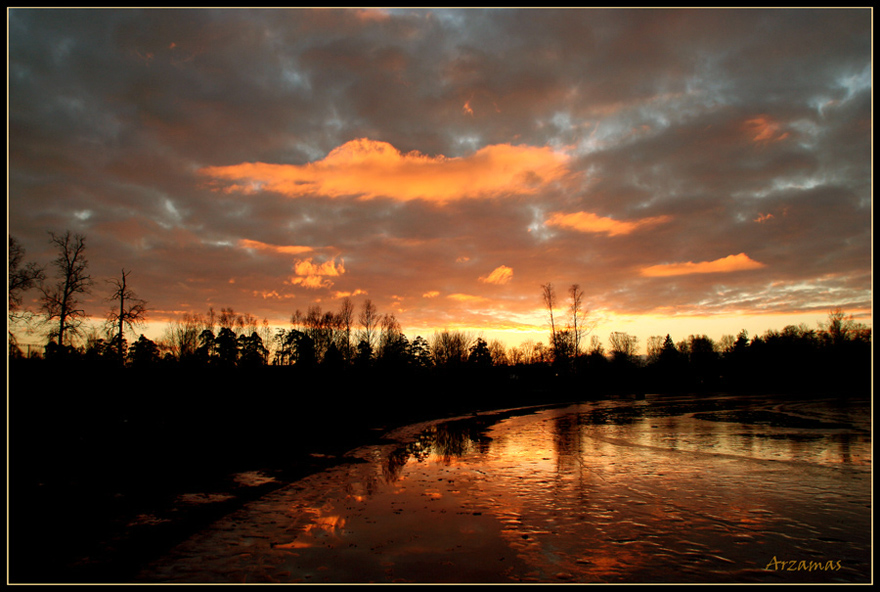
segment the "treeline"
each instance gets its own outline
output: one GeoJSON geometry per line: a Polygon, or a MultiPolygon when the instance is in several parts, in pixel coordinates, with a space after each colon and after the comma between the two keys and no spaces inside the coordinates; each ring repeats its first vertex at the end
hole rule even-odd
{"type": "Polygon", "coordinates": [[[728,390],[829,391],[857,390],[862,393],[870,387],[872,330],[836,309],[815,330],[803,324],[750,337],[746,331],[716,341],[705,335],[691,335],[677,343],[670,335],[649,337],[646,356],[638,354],[638,339],[617,331],[608,336],[607,348],[595,334],[583,350],[575,350],[567,338],[559,349],[530,341],[510,348],[465,331],[446,330],[408,340],[394,314],[379,314],[371,300],[365,300],[357,314],[352,300],[345,298],[336,312],[322,310],[318,304],[292,315],[290,328],[272,329],[267,322],[229,308],[203,313],[188,313],[168,325],[163,339],[155,342],[142,335],[130,345],[116,337],[101,338],[92,333],[81,346],[60,349],[53,340],[46,349],[45,360],[151,370],[162,368],[199,371],[290,367],[302,373],[415,372],[481,372],[508,379],[540,376],[537,386],[550,387],[554,381],[575,381],[581,394],[660,392],[698,392],[728,390]]]}
{"type": "Polygon", "coordinates": [[[692,335],[682,341],[674,342],[670,335],[649,337],[647,345],[647,358],[637,361],[628,355],[617,352],[608,361],[609,365],[635,366],[632,379],[636,390],[655,392],[774,392],[800,394],[827,394],[863,396],[871,392],[872,368],[872,330],[835,308],[815,330],[804,324],[787,326],[780,330],[773,329],[752,337],[744,329],[736,337],[727,335],[717,342],[704,335],[692,335]]]}
{"type": "Polygon", "coordinates": [[[27,357],[107,368],[198,370],[238,370],[293,367],[299,375],[318,372],[331,376],[358,373],[466,372],[545,389],[560,381],[571,382],[578,397],[606,393],[681,392],[720,390],[838,391],[870,389],[872,330],[836,308],[815,330],[801,324],[751,337],[745,332],[716,341],[704,335],[693,335],[676,343],[670,335],[649,337],[646,357],[639,354],[638,338],[623,332],[612,332],[606,345],[593,333],[596,323],[585,308],[583,291],[577,283],[568,287],[566,306],[560,306],[552,283],[540,287],[549,327],[548,344],[530,341],[511,348],[465,331],[446,330],[409,340],[393,313],[381,313],[369,298],[357,307],[350,297],[342,299],[337,310],[323,310],[318,304],[292,314],[289,328],[271,328],[268,321],[228,308],[185,314],[168,325],[162,338],[154,341],[143,336],[128,344],[125,329],[131,334],[146,317],[147,307],[128,286],[128,271],[110,280],[109,309],[103,329],[82,330],[85,316],[76,298],[92,286],[84,254],[84,236],[49,235],[59,254],[54,263],[56,281],[47,282],[45,269],[23,262],[24,251],[10,237],[10,314],[20,314],[21,292],[37,286],[42,293],[41,310],[50,326],[45,354],[21,351],[10,330],[10,357],[14,360],[27,357]]]}

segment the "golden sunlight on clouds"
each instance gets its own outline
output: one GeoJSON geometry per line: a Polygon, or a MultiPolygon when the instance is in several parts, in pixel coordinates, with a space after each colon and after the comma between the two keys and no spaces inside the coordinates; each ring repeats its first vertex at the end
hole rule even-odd
{"type": "Polygon", "coordinates": [[[712,261],[696,263],[691,262],[655,265],[641,269],[641,275],[651,277],[660,277],[707,273],[718,273],[748,270],[762,268],[764,264],[750,259],[745,253],[741,253],[712,261]]]}
{"type": "Polygon", "coordinates": [[[253,296],[262,298],[263,300],[276,299],[282,300],[295,298],[295,294],[282,294],[275,290],[267,291],[252,291],[253,296]]]}
{"type": "Polygon", "coordinates": [[[513,276],[513,269],[503,265],[494,270],[486,277],[482,277],[478,278],[481,282],[501,285],[509,282],[513,276]]]}
{"type": "Polygon", "coordinates": [[[297,260],[294,265],[294,272],[296,275],[289,280],[291,284],[313,289],[322,288],[328,288],[334,285],[332,281],[325,279],[326,276],[333,277],[337,277],[345,273],[344,264],[342,260],[337,267],[334,259],[325,262],[321,264],[316,264],[312,262],[312,257],[304,260],[297,260]]]}
{"type": "Polygon", "coordinates": [[[458,293],[447,295],[447,298],[460,302],[473,303],[487,302],[488,299],[478,296],[466,294],[458,293]]]}
{"type": "Polygon", "coordinates": [[[238,241],[239,246],[244,248],[263,251],[269,251],[282,254],[300,254],[306,252],[312,251],[313,247],[303,246],[284,246],[272,245],[252,240],[242,239],[238,241]]]}
{"type": "Polygon", "coordinates": [[[671,216],[660,216],[631,221],[621,221],[587,212],[577,212],[566,214],[557,211],[544,223],[547,225],[568,228],[582,232],[605,233],[612,236],[629,234],[639,228],[664,223],[671,220],[671,216]]]}
{"type": "Polygon", "coordinates": [[[433,157],[415,151],[403,154],[390,144],[366,139],[352,140],[333,150],[322,160],[303,165],[248,163],[223,167],[207,167],[199,170],[200,174],[229,184],[218,189],[228,193],[235,192],[249,194],[259,191],[271,191],[294,197],[318,194],[332,197],[357,196],[363,199],[383,197],[404,201],[422,199],[441,203],[466,198],[489,197],[507,193],[532,194],[543,186],[568,174],[568,156],[548,148],[502,144],[488,146],[467,157],[449,158],[441,155],[433,157]]]}
{"type": "Polygon", "coordinates": [[[368,295],[367,291],[360,289],[356,289],[353,291],[336,291],[333,295],[333,299],[340,299],[348,297],[355,297],[361,295],[368,295]]]}
{"type": "Polygon", "coordinates": [[[421,296],[424,298],[434,298],[440,295],[439,291],[430,291],[425,293],[421,296]]]}

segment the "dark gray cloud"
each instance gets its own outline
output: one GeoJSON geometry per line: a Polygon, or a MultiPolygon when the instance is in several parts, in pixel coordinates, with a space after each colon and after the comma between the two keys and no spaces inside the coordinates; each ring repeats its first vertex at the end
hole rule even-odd
{"type": "Polygon", "coordinates": [[[50,261],[46,232],[70,229],[87,235],[94,274],[109,277],[125,265],[157,313],[228,306],[280,321],[315,301],[332,308],[341,294],[366,295],[413,326],[541,324],[539,285],[581,283],[592,306],[608,315],[800,313],[813,320],[838,304],[871,317],[871,11],[858,9],[794,10],[106,10],[11,9],[9,13],[9,230],[36,260],[50,261]],[[319,189],[296,195],[255,177],[221,181],[204,171],[232,171],[247,163],[283,165],[319,189]],[[370,151],[385,143],[401,153],[369,167],[346,159],[343,166],[321,168],[332,151],[361,138],[370,151]],[[405,172],[407,183],[461,189],[461,196],[434,202],[375,179],[405,172]],[[548,147],[558,153],[562,175],[528,167],[526,157],[548,147]],[[580,215],[590,228],[547,224],[554,215],[580,215]],[[643,269],[708,269],[716,271],[651,277],[643,269]],[[297,275],[307,260],[312,267],[344,270],[336,275],[297,275]],[[410,151],[419,151],[434,175],[420,174],[410,151]],[[354,182],[364,180],[343,193],[328,189],[341,178],[354,182]],[[499,268],[509,268],[503,284],[482,281],[499,268]],[[500,162],[503,147],[518,147],[520,159],[500,162]],[[724,265],[748,260],[750,268],[718,272],[724,265]]]}

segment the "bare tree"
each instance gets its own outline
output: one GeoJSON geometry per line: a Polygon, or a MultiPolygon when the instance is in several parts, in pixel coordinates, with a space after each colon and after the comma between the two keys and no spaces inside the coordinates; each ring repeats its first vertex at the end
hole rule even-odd
{"type": "Polygon", "coordinates": [[[580,356],[580,346],[584,333],[585,329],[583,325],[585,313],[582,308],[584,295],[583,291],[578,284],[572,284],[569,289],[570,307],[569,307],[571,322],[571,335],[573,343],[573,352],[575,357],[580,356]]]}
{"type": "Polygon", "coordinates": [[[25,251],[15,237],[9,236],[8,265],[8,289],[9,303],[8,307],[10,313],[19,309],[22,303],[22,293],[38,285],[44,278],[44,270],[34,262],[23,263],[25,251]]]}
{"type": "Polygon", "coordinates": [[[86,316],[77,297],[89,291],[92,281],[87,272],[88,263],[85,257],[85,237],[78,234],[71,236],[69,231],[62,236],[50,232],[50,243],[58,248],[58,256],[52,263],[56,270],[57,281],[53,284],[41,286],[42,296],[42,308],[46,314],[49,322],[57,319],[58,323],[57,331],[53,331],[49,334],[57,337],[59,346],[63,348],[65,336],[68,332],[75,332],[82,318],[86,316]]]}
{"type": "Polygon", "coordinates": [[[519,352],[522,359],[522,363],[527,364],[531,364],[535,361],[533,359],[535,347],[535,343],[533,340],[529,339],[522,342],[519,347],[519,352]]]}
{"type": "Polygon", "coordinates": [[[364,341],[371,349],[375,349],[376,343],[376,334],[380,319],[376,306],[372,302],[370,298],[363,303],[363,307],[358,319],[361,326],[360,337],[360,341],[364,341]]]}
{"type": "Polygon", "coordinates": [[[352,357],[352,333],[354,310],[354,306],[350,297],[346,297],[342,300],[337,317],[341,332],[340,340],[341,344],[339,348],[346,363],[350,362],[352,357]]]}
{"type": "Polygon", "coordinates": [[[228,308],[221,308],[221,312],[217,320],[218,323],[221,329],[228,329],[232,330],[236,324],[236,314],[231,306],[228,308]]]}
{"type": "Polygon", "coordinates": [[[636,354],[638,346],[638,338],[623,332],[612,332],[609,338],[610,352],[615,359],[632,359],[636,354]]]}
{"type": "Polygon", "coordinates": [[[649,337],[646,344],[648,360],[651,363],[655,363],[659,360],[665,340],[663,336],[654,335],[649,337]]]}
{"type": "Polygon", "coordinates": [[[264,359],[263,363],[267,365],[269,362],[271,354],[272,331],[268,318],[263,318],[259,332],[259,336],[264,346],[264,359]]]}
{"type": "Polygon", "coordinates": [[[554,317],[554,310],[556,306],[556,297],[552,282],[541,286],[542,290],[542,296],[544,304],[548,311],[549,318],[551,329],[551,335],[550,346],[554,354],[555,354],[557,343],[557,335],[554,317]]]}
{"type": "Polygon", "coordinates": [[[863,340],[869,340],[870,330],[866,325],[855,321],[853,315],[846,315],[842,308],[831,309],[826,322],[820,324],[821,335],[827,343],[836,346],[846,342],[860,339],[863,340]]]}
{"type": "Polygon", "coordinates": [[[170,323],[165,334],[165,340],[168,344],[172,354],[180,361],[194,359],[199,346],[199,337],[204,330],[213,329],[206,317],[198,313],[187,312],[182,315],[181,319],[170,323]]]}
{"type": "Polygon", "coordinates": [[[380,356],[384,356],[389,349],[395,348],[398,344],[402,335],[401,325],[393,313],[386,313],[381,318],[379,325],[379,346],[378,350],[380,356]]]}
{"type": "Polygon", "coordinates": [[[18,346],[16,338],[12,330],[12,324],[24,320],[32,314],[28,312],[20,312],[23,292],[31,289],[44,280],[44,270],[35,263],[23,263],[25,251],[15,237],[9,236],[8,265],[8,335],[9,351],[16,355],[20,355],[21,351],[18,346]]]}
{"type": "Polygon", "coordinates": [[[470,348],[475,339],[471,334],[459,331],[451,331],[447,329],[441,332],[435,332],[431,340],[430,346],[432,358],[437,366],[446,367],[452,366],[464,363],[467,359],[470,348]]]}
{"type": "Polygon", "coordinates": [[[488,345],[490,354],[492,359],[492,364],[495,366],[500,366],[509,364],[510,362],[506,349],[501,341],[497,339],[493,339],[488,345]]]}
{"type": "Polygon", "coordinates": [[[142,325],[146,317],[146,302],[138,297],[128,286],[127,281],[130,271],[126,272],[123,267],[121,276],[109,281],[115,286],[115,290],[109,299],[120,304],[118,310],[112,309],[107,316],[107,325],[118,329],[116,336],[119,360],[124,360],[125,353],[124,328],[127,327],[132,330],[142,325]]]}

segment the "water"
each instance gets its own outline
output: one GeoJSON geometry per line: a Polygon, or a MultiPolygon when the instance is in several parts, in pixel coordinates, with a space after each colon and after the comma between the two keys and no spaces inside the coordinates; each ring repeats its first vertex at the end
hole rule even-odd
{"type": "Polygon", "coordinates": [[[698,401],[648,396],[647,401],[610,401],[412,426],[390,435],[400,442],[362,448],[349,454],[360,461],[326,470],[262,497],[187,541],[142,573],[141,581],[190,582],[684,582],[870,582],[871,569],[871,477],[870,408],[866,402],[842,406],[831,401],[806,402],[719,397],[698,401]]]}

